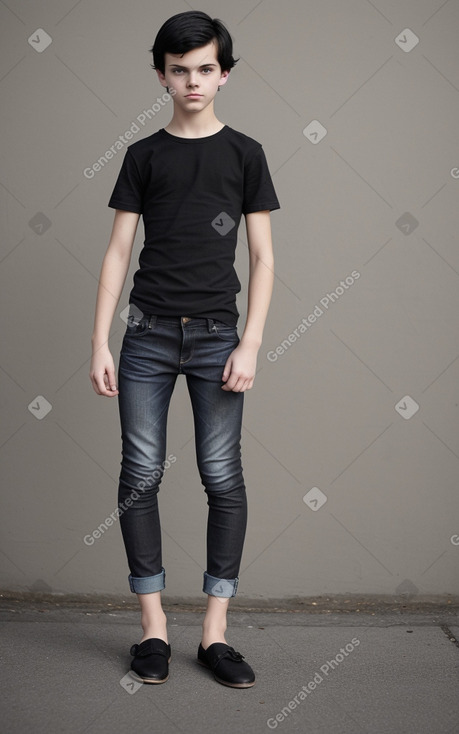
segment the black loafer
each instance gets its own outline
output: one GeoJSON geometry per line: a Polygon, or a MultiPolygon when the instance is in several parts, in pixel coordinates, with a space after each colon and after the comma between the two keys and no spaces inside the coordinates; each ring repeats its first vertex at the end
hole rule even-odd
{"type": "Polygon", "coordinates": [[[171,657],[171,646],[159,638],[150,638],[139,644],[134,644],[130,650],[130,654],[134,656],[130,667],[143,682],[157,684],[167,681],[169,674],[169,664],[171,657]]]}
{"type": "Polygon", "coordinates": [[[225,643],[217,643],[210,644],[205,651],[201,643],[198,649],[198,663],[212,670],[215,679],[220,683],[227,686],[237,688],[247,688],[253,686],[255,682],[255,675],[250,665],[243,660],[244,656],[225,643]]]}

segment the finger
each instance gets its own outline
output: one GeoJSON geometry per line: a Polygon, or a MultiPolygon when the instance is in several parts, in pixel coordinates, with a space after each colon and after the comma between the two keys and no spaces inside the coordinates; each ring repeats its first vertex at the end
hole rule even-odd
{"type": "Polygon", "coordinates": [[[231,371],[232,361],[231,356],[227,359],[222,376],[222,381],[226,382],[230,376],[231,375],[231,371]]]}
{"type": "Polygon", "coordinates": [[[232,381],[228,381],[227,383],[222,386],[222,389],[226,391],[233,391],[234,389],[234,382],[232,381]]]}
{"type": "Polygon", "coordinates": [[[230,391],[234,390],[239,378],[237,374],[233,373],[231,373],[223,389],[230,391]]]}
{"type": "Polygon", "coordinates": [[[108,397],[113,397],[120,393],[117,392],[119,391],[112,391],[112,390],[105,387],[100,391],[100,393],[98,394],[108,397]]]}
{"type": "Polygon", "coordinates": [[[237,392],[242,392],[244,389],[245,380],[243,377],[239,377],[234,384],[232,388],[232,391],[237,392]]]}
{"type": "Polygon", "coordinates": [[[115,376],[114,369],[107,368],[103,376],[105,390],[104,394],[111,396],[117,393],[116,381],[115,376]]]}
{"type": "Polygon", "coordinates": [[[94,381],[97,394],[110,397],[111,397],[118,393],[109,390],[105,382],[106,378],[105,374],[101,376],[99,375],[94,375],[93,381],[94,381]]]}
{"type": "Polygon", "coordinates": [[[113,392],[117,391],[117,389],[116,378],[114,369],[110,369],[107,371],[108,379],[108,385],[112,393],[113,392]]]}

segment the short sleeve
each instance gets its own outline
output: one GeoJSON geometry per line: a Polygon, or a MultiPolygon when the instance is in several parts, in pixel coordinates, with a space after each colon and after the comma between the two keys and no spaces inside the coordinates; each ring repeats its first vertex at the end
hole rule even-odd
{"type": "Polygon", "coordinates": [[[135,212],[141,214],[143,210],[143,185],[133,154],[127,149],[115,186],[107,206],[118,209],[135,212]]]}
{"type": "Polygon", "coordinates": [[[276,195],[263,148],[260,146],[245,165],[244,176],[244,196],[242,210],[243,214],[259,211],[280,209],[280,205],[276,195]]]}

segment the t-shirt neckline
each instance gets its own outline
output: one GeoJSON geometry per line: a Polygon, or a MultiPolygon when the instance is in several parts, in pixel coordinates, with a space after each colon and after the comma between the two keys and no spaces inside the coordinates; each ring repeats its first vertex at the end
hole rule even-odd
{"type": "Polygon", "coordinates": [[[163,128],[159,131],[164,135],[176,142],[188,144],[194,144],[206,142],[212,140],[225,133],[230,128],[225,124],[220,130],[213,134],[208,136],[193,138],[188,138],[174,135],[170,133],[163,128]]]}

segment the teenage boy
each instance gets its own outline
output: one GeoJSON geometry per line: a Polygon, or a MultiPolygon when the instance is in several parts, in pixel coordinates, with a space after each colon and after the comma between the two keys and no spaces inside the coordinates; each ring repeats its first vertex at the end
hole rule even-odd
{"type": "Polygon", "coordinates": [[[207,530],[207,565],[202,588],[208,597],[197,661],[210,668],[217,682],[241,689],[254,685],[255,674],[242,655],[225,642],[229,599],[235,596],[247,521],[247,501],[241,463],[240,442],[244,392],[252,387],[273,285],[273,260],[269,211],[280,208],[262,148],[256,141],[220,122],[214,113],[214,99],[235,64],[230,34],[221,22],[195,10],[174,15],[160,28],[151,51],[159,81],[173,96],[173,116],[167,127],[128,147],[109,205],[116,209],[112,234],[103,262],[97,297],[90,378],[97,395],[118,396],[122,439],[122,455],[119,490],[120,523],[128,561],[130,590],[139,596],[143,637],[131,649],[133,671],[146,683],[162,683],[168,679],[171,654],[161,596],[165,584],[157,495],[165,464],[167,412],[177,375],[185,375],[193,409],[197,463],[209,506],[207,530]],[[117,389],[114,362],[108,347],[109,330],[125,282],[140,214],[144,219],[145,239],[129,300],[130,312],[120,354],[117,389]],[[241,286],[234,269],[238,225],[244,213],[249,249],[248,309],[243,335],[238,337],[236,298],[241,286]]]}

